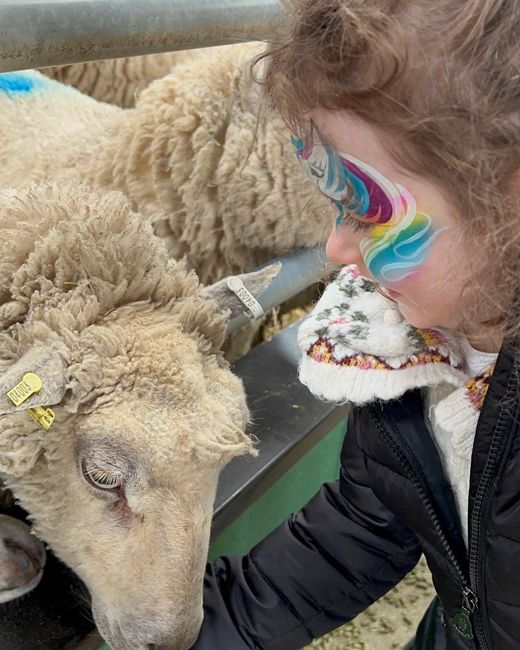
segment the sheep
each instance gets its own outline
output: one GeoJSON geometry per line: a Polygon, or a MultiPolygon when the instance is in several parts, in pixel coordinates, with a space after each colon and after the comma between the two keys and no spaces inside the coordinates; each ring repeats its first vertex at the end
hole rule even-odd
{"type": "MultiPolygon", "coordinates": [[[[140,650],[152,644],[174,650],[190,648],[198,632],[202,615],[202,583],[216,483],[222,467],[235,455],[255,452],[253,442],[244,431],[248,416],[243,387],[220,354],[227,318],[241,308],[223,280],[204,289],[185,263],[173,261],[145,218],[134,212],[124,195],[71,184],[42,183],[0,191],[0,479],[31,515],[34,530],[83,580],[91,592],[95,622],[113,650],[140,650]]],[[[253,294],[262,290],[277,271],[276,264],[264,270],[242,277],[253,294]]],[[[0,519],[0,544],[8,532],[0,519]]]]}
{"type": "Polygon", "coordinates": [[[150,82],[166,75],[179,63],[192,59],[198,56],[203,57],[207,63],[218,49],[214,47],[201,50],[188,50],[79,63],[46,68],[40,70],[43,74],[62,83],[70,85],[95,99],[125,108],[134,107],[136,97],[150,82]]]}
{"type": "Polygon", "coordinates": [[[33,180],[81,181],[97,188],[121,190],[132,201],[134,208],[150,220],[175,259],[185,255],[204,283],[260,265],[293,248],[314,246],[323,240],[325,232],[324,216],[333,209],[302,174],[281,117],[273,114],[268,120],[258,122],[259,96],[248,63],[259,50],[258,44],[244,44],[222,49],[212,58],[211,67],[197,58],[177,64],[172,73],[151,83],[141,94],[134,109],[126,110],[99,102],[35,72],[0,74],[0,161],[3,187],[20,187],[33,180]]]}

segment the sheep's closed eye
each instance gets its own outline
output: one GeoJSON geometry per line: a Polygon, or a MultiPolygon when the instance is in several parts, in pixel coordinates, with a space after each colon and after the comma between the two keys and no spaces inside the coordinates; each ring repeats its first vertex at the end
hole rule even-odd
{"type": "Polygon", "coordinates": [[[84,460],[81,464],[82,474],[87,483],[94,488],[105,493],[121,494],[124,484],[124,478],[119,472],[110,470],[98,466],[87,464],[84,460]]]}

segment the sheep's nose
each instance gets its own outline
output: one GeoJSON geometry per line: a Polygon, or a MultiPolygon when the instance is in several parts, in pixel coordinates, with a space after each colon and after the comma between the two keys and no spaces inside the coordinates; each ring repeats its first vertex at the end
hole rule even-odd
{"type": "Polygon", "coordinates": [[[30,528],[22,522],[5,515],[0,515],[0,603],[7,602],[21,596],[34,588],[38,583],[42,576],[45,563],[45,550],[42,543],[30,534],[30,528]]]}

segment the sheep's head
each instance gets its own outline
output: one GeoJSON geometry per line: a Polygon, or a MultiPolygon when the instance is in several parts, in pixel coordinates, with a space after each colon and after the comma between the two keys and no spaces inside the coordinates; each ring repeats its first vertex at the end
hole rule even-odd
{"type": "Polygon", "coordinates": [[[202,618],[202,584],[217,477],[225,463],[236,455],[254,451],[251,440],[244,433],[247,416],[243,387],[218,354],[227,321],[212,296],[224,296],[221,285],[201,291],[195,278],[180,265],[168,260],[159,241],[118,196],[102,199],[79,193],[73,200],[76,211],[69,221],[57,221],[22,260],[8,285],[0,312],[4,327],[0,335],[0,474],[33,518],[35,531],[85,581],[91,592],[96,623],[114,650],[156,647],[180,650],[192,646],[202,618]],[[21,403],[16,397],[25,396],[21,385],[11,399],[7,394],[29,373],[35,374],[43,385],[21,403]],[[51,408],[55,418],[48,430],[28,415],[28,407],[37,418],[41,409],[51,408]]]}

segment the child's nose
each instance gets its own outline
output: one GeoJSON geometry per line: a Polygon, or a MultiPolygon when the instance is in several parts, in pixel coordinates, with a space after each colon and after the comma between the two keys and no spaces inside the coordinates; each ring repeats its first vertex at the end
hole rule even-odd
{"type": "Polygon", "coordinates": [[[351,229],[344,225],[338,227],[334,224],[332,227],[326,246],[326,254],[329,259],[336,264],[343,265],[355,264],[359,266],[363,266],[363,259],[361,255],[359,245],[362,235],[358,233],[354,233],[351,229]]]}

